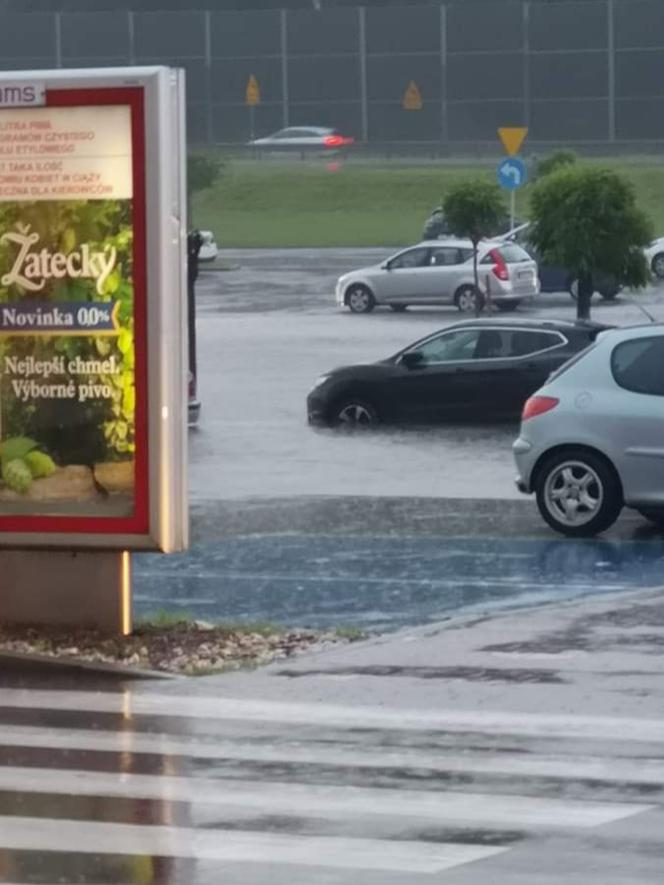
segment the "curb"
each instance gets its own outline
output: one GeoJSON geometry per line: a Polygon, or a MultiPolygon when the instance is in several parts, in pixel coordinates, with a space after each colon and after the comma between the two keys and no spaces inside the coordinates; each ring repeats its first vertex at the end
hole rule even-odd
{"type": "Polygon", "coordinates": [[[47,669],[57,673],[85,673],[109,676],[119,679],[140,680],[152,679],[165,680],[175,680],[181,678],[178,674],[130,667],[120,664],[80,660],[72,658],[60,658],[37,653],[29,653],[0,651],[0,675],[7,665],[18,667],[23,666],[25,670],[36,669],[47,669]]]}

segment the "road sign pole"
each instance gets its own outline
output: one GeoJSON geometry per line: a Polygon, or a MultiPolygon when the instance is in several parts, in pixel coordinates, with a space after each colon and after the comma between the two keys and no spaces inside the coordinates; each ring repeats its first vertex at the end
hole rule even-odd
{"type": "Polygon", "coordinates": [[[515,218],[516,214],[515,210],[516,206],[516,190],[512,190],[510,193],[510,230],[513,230],[515,226],[515,218]]]}
{"type": "Polygon", "coordinates": [[[255,105],[251,104],[249,107],[250,139],[251,141],[255,140],[255,105]]]}

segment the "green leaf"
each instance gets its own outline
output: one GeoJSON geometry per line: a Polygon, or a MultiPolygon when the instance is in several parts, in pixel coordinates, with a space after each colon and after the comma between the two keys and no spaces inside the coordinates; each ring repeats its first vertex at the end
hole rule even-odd
{"type": "Polygon", "coordinates": [[[17,459],[23,459],[30,452],[38,448],[38,443],[27,437],[14,437],[3,441],[0,445],[0,456],[3,461],[11,461],[17,459]]]}

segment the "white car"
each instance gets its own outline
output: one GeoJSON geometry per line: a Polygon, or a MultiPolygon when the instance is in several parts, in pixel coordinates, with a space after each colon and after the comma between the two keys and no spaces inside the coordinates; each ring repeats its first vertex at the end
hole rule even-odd
{"type": "Polygon", "coordinates": [[[649,246],[644,251],[650,270],[657,279],[664,280],[664,237],[660,237],[651,242],[649,246]]]}
{"type": "Polygon", "coordinates": [[[300,127],[288,127],[268,136],[250,141],[248,146],[259,149],[267,149],[273,151],[297,151],[304,152],[313,150],[315,151],[332,152],[354,144],[354,138],[343,135],[334,129],[325,127],[304,126],[300,127]]]}
{"type": "Polygon", "coordinates": [[[539,290],[537,264],[519,244],[490,240],[481,242],[478,248],[479,292],[475,291],[473,265],[473,247],[470,240],[448,238],[444,240],[425,241],[396,254],[382,263],[351,272],[340,277],[336,287],[336,301],[339,307],[347,307],[354,313],[369,313],[377,305],[386,305],[399,312],[411,305],[455,305],[461,312],[476,312],[484,307],[489,292],[492,304],[502,310],[514,310],[523,299],[533,297],[539,290]]]}
{"type": "Polygon", "coordinates": [[[200,232],[202,243],[198,255],[199,261],[213,261],[218,257],[219,249],[213,233],[208,230],[201,230],[200,232]]]}
{"type": "Polygon", "coordinates": [[[664,324],[602,331],[590,347],[566,363],[524,404],[520,435],[513,446],[518,470],[517,487],[525,494],[535,493],[541,515],[553,529],[568,536],[592,535],[610,528],[624,506],[634,508],[651,521],[664,525],[664,375],[664,324]]]}

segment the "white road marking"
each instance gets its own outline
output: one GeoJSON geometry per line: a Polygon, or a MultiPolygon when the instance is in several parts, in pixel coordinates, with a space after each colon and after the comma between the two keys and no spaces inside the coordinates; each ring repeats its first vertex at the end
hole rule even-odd
{"type": "Polygon", "coordinates": [[[366,747],[350,744],[333,746],[311,742],[277,741],[271,744],[241,740],[216,739],[212,741],[162,734],[78,729],[6,726],[0,729],[0,745],[50,749],[168,755],[221,761],[226,760],[317,765],[375,769],[421,769],[442,772],[570,779],[592,779],[612,783],[664,784],[664,762],[646,758],[631,759],[606,757],[533,755],[504,752],[497,754],[492,750],[474,751],[442,749],[435,752],[412,749],[398,749],[366,747]]]}
{"type": "Polygon", "coordinates": [[[151,826],[20,817],[0,817],[0,848],[16,850],[148,855],[263,864],[290,864],[332,868],[431,874],[503,853],[505,848],[444,843],[435,845],[419,842],[266,834],[238,831],[222,833],[164,826],[151,826]]]}
{"type": "Polygon", "coordinates": [[[118,797],[192,803],[207,803],[226,808],[253,808],[263,813],[304,816],[315,814],[325,818],[346,820],[354,815],[396,816],[402,818],[423,818],[450,826],[516,827],[526,830],[545,828],[592,828],[629,817],[653,808],[647,804],[607,803],[499,794],[425,791],[200,778],[180,776],[98,772],[85,770],[0,766],[0,789],[28,793],[57,793],[62,795],[118,797]]]}
{"type": "Polygon", "coordinates": [[[664,719],[637,719],[625,717],[589,716],[492,711],[447,711],[439,713],[319,704],[291,703],[260,700],[127,692],[109,693],[4,689],[0,695],[0,708],[10,708],[120,713],[126,715],[155,715],[182,718],[281,723],[296,723],[346,728],[369,728],[385,730],[430,730],[448,732],[481,732],[497,735],[521,735],[533,737],[562,737],[664,742],[664,719]]]}

